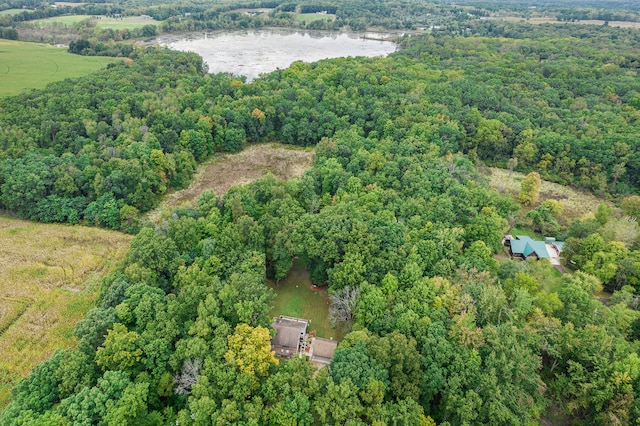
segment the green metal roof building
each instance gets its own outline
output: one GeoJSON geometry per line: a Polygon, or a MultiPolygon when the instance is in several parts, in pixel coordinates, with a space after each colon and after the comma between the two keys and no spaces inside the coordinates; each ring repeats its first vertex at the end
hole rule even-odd
{"type": "Polygon", "coordinates": [[[512,256],[518,256],[526,259],[529,257],[534,255],[538,258],[548,258],[550,257],[544,241],[536,241],[527,236],[516,236],[516,239],[510,239],[510,251],[512,256]]]}

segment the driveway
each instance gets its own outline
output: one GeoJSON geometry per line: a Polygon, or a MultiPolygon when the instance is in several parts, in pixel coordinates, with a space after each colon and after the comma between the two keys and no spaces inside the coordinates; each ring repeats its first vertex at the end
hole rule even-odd
{"type": "Polygon", "coordinates": [[[554,248],[551,244],[545,244],[546,248],[547,251],[549,255],[549,259],[552,265],[557,266],[555,265],[560,265],[560,262],[558,254],[554,248]]]}

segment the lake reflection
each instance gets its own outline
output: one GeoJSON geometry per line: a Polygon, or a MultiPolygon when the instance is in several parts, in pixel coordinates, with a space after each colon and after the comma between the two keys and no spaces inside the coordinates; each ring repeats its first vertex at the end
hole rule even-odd
{"type": "MultiPolygon", "coordinates": [[[[385,56],[396,50],[396,45],[391,42],[362,38],[364,34],[285,30],[250,30],[222,32],[197,36],[192,35],[177,39],[171,36],[158,38],[158,42],[175,50],[196,52],[203,57],[211,73],[224,72],[247,76],[248,81],[255,79],[260,74],[286,68],[295,61],[315,62],[322,59],[351,56],[385,56]]],[[[376,33],[376,38],[382,36],[376,33]]]]}

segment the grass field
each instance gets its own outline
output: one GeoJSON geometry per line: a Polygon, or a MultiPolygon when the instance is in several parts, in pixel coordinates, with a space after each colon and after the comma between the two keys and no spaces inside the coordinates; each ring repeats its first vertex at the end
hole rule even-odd
{"type": "Polygon", "coordinates": [[[542,284],[543,288],[546,292],[557,292],[561,288],[562,284],[562,273],[557,269],[551,265],[547,262],[541,262],[539,261],[534,270],[532,275],[536,278],[538,282],[542,284]]]}
{"type": "MultiPolygon", "coordinates": [[[[551,199],[559,201],[564,207],[562,216],[568,221],[571,221],[581,217],[588,213],[596,211],[597,207],[600,203],[610,204],[590,193],[578,191],[570,187],[543,180],[540,191],[539,202],[551,199]]],[[[492,167],[488,169],[489,185],[501,192],[509,193],[515,195],[520,191],[522,181],[526,175],[516,172],[511,173],[507,170],[492,167]]]]}
{"type": "Polygon", "coordinates": [[[245,184],[258,179],[267,173],[271,173],[278,179],[286,180],[301,175],[312,166],[313,151],[273,143],[252,145],[237,154],[226,154],[217,156],[200,166],[194,178],[194,182],[187,188],[170,194],[161,204],[159,208],[149,213],[148,218],[154,222],[158,221],[163,211],[165,212],[178,205],[195,200],[205,190],[210,189],[220,196],[224,194],[232,185],[245,184]]]}
{"type": "Polygon", "coordinates": [[[131,237],[122,233],[78,226],[38,224],[0,216],[0,355],[0,410],[8,403],[11,388],[37,364],[49,358],[56,348],[74,346],[73,327],[94,305],[100,276],[113,266],[116,261],[124,257],[131,237]]]}
{"type": "Polygon", "coordinates": [[[0,16],[13,15],[20,13],[24,11],[28,11],[30,10],[22,9],[8,9],[0,11],[0,16]]]}
{"type": "MultiPolygon", "coordinates": [[[[126,29],[140,28],[146,25],[154,25],[160,23],[151,17],[143,18],[139,16],[132,17],[114,18],[103,16],[99,16],[95,20],[96,26],[100,28],[111,29],[115,29],[113,30],[128,28],[126,29]]],[[[56,17],[42,19],[33,21],[42,25],[47,26],[54,24],[60,24],[70,26],[85,19],[94,18],[90,15],[65,15],[56,17]]]]}
{"type": "Polygon", "coordinates": [[[328,319],[329,298],[326,287],[316,289],[312,289],[312,284],[308,270],[301,265],[296,263],[287,277],[276,286],[274,281],[269,281],[269,286],[274,289],[277,296],[270,314],[274,317],[281,315],[296,317],[311,320],[308,330],[316,330],[318,337],[331,338],[335,340],[341,340],[345,331],[341,328],[332,328],[328,319]]]}
{"type": "Polygon", "coordinates": [[[0,97],[15,95],[24,90],[33,88],[38,89],[44,88],[48,83],[72,77],[79,77],[95,71],[107,65],[114,58],[80,56],[71,54],[64,49],[42,44],[29,43],[5,40],[0,40],[0,97]]]}
{"type": "Polygon", "coordinates": [[[328,20],[332,21],[336,18],[334,14],[327,14],[305,13],[301,13],[296,16],[296,21],[299,22],[307,22],[307,23],[319,20],[328,20]]]}

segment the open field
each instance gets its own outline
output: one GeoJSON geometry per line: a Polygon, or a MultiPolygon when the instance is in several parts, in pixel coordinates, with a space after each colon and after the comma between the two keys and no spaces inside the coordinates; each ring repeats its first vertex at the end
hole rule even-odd
{"type": "Polygon", "coordinates": [[[8,9],[0,11],[0,16],[13,15],[26,11],[30,11],[31,10],[23,9],[19,9],[15,8],[17,9],[8,9]]]}
{"type": "Polygon", "coordinates": [[[48,45],[5,40],[0,40],[0,97],[15,95],[24,90],[33,88],[38,89],[44,88],[48,83],[74,77],[79,77],[95,71],[107,65],[114,58],[80,56],[68,53],[65,49],[58,48],[48,45]]]}
{"type": "MultiPolygon", "coordinates": [[[[127,29],[140,28],[146,25],[154,25],[160,22],[150,17],[143,18],[139,16],[132,17],[114,18],[103,16],[97,16],[98,19],[93,19],[95,22],[97,27],[101,28],[117,30],[127,28],[127,29]]],[[[97,17],[90,15],[66,15],[43,19],[32,21],[45,26],[49,26],[55,24],[70,26],[83,20],[89,19],[97,17]]]]}
{"type": "MultiPolygon", "coordinates": [[[[573,24],[594,25],[601,26],[606,22],[602,20],[593,20],[565,21],[559,21],[555,18],[551,17],[532,17],[527,19],[520,17],[510,17],[506,16],[504,17],[490,17],[485,19],[502,20],[512,22],[518,22],[523,21],[532,24],[573,24]]],[[[612,27],[629,28],[640,28],[640,22],[614,21],[609,21],[608,25],[612,27]]]]}
{"type": "Polygon", "coordinates": [[[319,20],[328,20],[332,21],[336,18],[334,14],[328,14],[306,13],[301,13],[296,16],[296,21],[299,22],[307,22],[307,23],[319,20]]]}
{"type": "MultiPolygon", "coordinates": [[[[539,202],[551,199],[561,202],[564,207],[562,216],[569,221],[579,218],[590,212],[594,212],[600,203],[605,203],[607,202],[589,193],[578,191],[570,187],[547,181],[542,180],[539,202]]],[[[515,195],[520,192],[521,183],[525,176],[524,174],[497,168],[489,167],[487,175],[490,181],[489,185],[501,192],[506,192],[515,195]]]]}
{"type": "Polygon", "coordinates": [[[7,404],[11,388],[37,364],[49,358],[56,348],[74,346],[73,327],[94,305],[100,276],[110,269],[116,262],[124,257],[131,237],[125,234],[88,227],[32,223],[0,216],[0,355],[0,409],[7,404]]]}
{"type": "Polygon", "coordinates": [[[312,166],[313,151],[273,143],[252,145],[237,154],[224,154],[216,157],[200,166],[194,178],[194,182],[187,188],[170,194],[161,204],[159,208],[151,212],[148,217],[154,222],[158,220],[162,212],[178,205],[195,200],[205,190],[210,189],[220,196],[224,194],[232,185],[245,184],[258,179],[268,173],[272,173],[277,179],[285,180],[301,175],[312,166]]]}
{"type": "Polygon", "coordinates": [[[318,337],[331,338],[341,341],[345,331],[341,328],[332,328],[328,319],[329,300],[327,288],[323,287],[312,289],[312,284],[308,270],[296,262],[289,275],[276,286],[274,281],[268,280],[269,286],[274,289],[277,296],[270,314],[274,317],[281,315],[296,317],[311,320],[309,331],[316,330],[318,337]]]}

